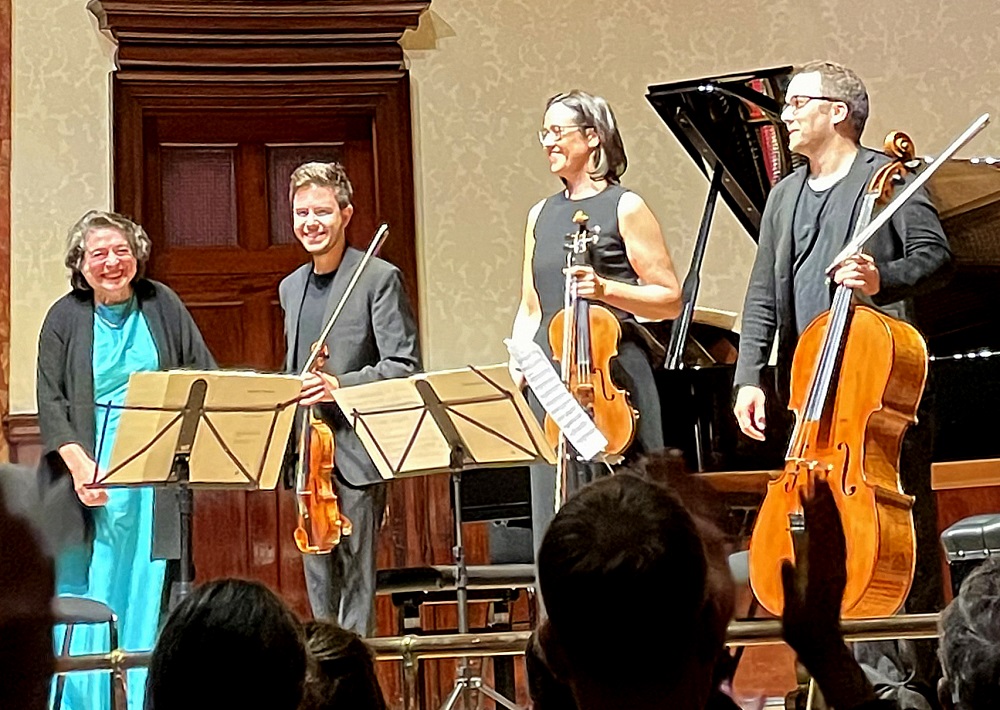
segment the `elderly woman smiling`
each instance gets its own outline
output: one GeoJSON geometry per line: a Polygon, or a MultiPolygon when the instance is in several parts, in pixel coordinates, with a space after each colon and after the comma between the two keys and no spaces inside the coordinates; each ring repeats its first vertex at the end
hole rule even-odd
{"type": "MultiPolygon", "coordinates": [[[[142,228],[122,215],[91,210],[68,233],[66,264],[71,272],[72,291],[51,306],[40,332],[37,374],[37,403],[43,446],[42,472],[51,483],[68,474],[84,511],[81,528],[61,537],[75,540],[57,553],[57,594],[88,597],[107,604],[119,615],[121,648],[146,651],[154,645],[167,562],[179,553],[177,502],[170,492],[147,488],[95,490],[84,487],[94,480],[96,469],[107,469],[120,413],[100,405],[123,404],[131,372],[185,367],[214,368],[215,364],[192,317],[175,293],[163,284],[142,277],[152,243],[142,228]]],[[[67,677],[63,708],[75,709],[109,707],[106,674],[74,674],[67,677]]],[[[71,647],[72,654],[107,652],[106,631],[94,626],[74,628],[71,647]]],[[[142,709],[145,671],[129,671],[128,708],[142,709]]],[[[65,527],[65,519],[51,523],[65,527]]]]}

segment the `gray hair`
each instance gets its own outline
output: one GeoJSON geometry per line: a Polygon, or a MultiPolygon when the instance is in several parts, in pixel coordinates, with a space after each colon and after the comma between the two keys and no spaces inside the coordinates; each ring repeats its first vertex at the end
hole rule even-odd
{"type": "Polygon", "coordinates": [[[959,593],[942,613],[940,622],[941,634],[939,657],[957,707],[971,709],[1000,707],[1000,558],[988,558],[963,581],[959,593]]]}
{"type": "Polygon", "coordinates": [[[71,271],[70,279],[73,289],[86,290],[91,289],[84,276],[82,270],[86,249],[87,238],[92,230],[104,228],[116,229],[124,236],[137,263],[136,273],[133,282],[143,276],[150,254],[152,242],[142,227],[128,218],[118,213],[95,210],[90,210],[70,229],[67,239],[67,249],[64,263],[71,271]]]}
{"type": "Polygon", "coordinates": [[[334,190],[339,207],[343,209],[350,205],[353,197],[353,188],[344,168],[339,162],[308,162],[295,169],[291,175],[290,184],[289,199],[291,203],[299,189],[309,186],[325,187],[334,190]]]}
{"type": "Polygon", "coordinates": [[[797,68],[793,75],[812,73],[819,73],[822,91],[825,96],[845,103],[848,108],[847,124],[856,140],[860,140],[869,115],[869,96],[864,83],[854,71],[840,64],[829,61],[811,61],[797,68]]]}
{"type": "Polygon", "coordinates": [[[595,179],[603,179],[616,185],[627,168],[627,157],[614,113],[605,99],[579,90],[574,90],[567,93],[560,93],[550,98],[546,105],[546,110],[555,104],[561,104],[573,111],[580,125],[592,129],[600,142],[594,154],[594,165],[589,174],[595,179]]]}

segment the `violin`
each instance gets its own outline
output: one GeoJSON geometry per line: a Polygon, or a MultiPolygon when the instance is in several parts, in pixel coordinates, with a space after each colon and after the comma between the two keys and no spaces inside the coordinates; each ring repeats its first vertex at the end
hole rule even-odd
{"type": "MultiPolygon", "coordinates": [[[[842,284],[836,290],[830,310],[817,317],[801,335],[792,358],[790,408],[795,414],[795,424],[781,475],[770,481],[752,532],[749,555],[750,584],[760,604],[771,613],[780,616],[783,606],[781,567],[805,543],[801,499],[818,476],[830,483],[843,524],[847,555],[847,580],[841,613],[846,619],[893,615],[907,598],[915,570],[915,538],[912,512],[913,498],[902,491],[898,471],[902,437],[914,421],[927,377],[928,353],[924,340],[914,327],[856,302],[852,289],[842,284]]],[[[854,232],[855,239],[869,226],[875,206],[889,203],[894,184],[901,182],[915,153],[907,135],[893,131],[886,139],[885,151],[895,159],[878,170],[869,183],[854,232]]]]}
{"type": "MultiPolygon", "coordinates": [[[[293,537],[299,550],[307,554],[326,554],[339,544],[342,536],[352,534],[352,523],[340,510],[334,486],[334,468],[335,440],[332,430],[320,417],[316,416],[314,407],[309,407],[305,414],[299,444],[299,459],[296,478],[296,496],[298,511],[298,523],[293,537]]],[[[314,352],[312,371],[322,370],[329,357],[329,350],[323,342],[312,345],[314,352]]]]}
{"type": "MultiPolygon", "coordinates": [[[[303,419],[298,447],[298,460],[295,489],[298,515],[298,521],[294,536],[297,547],[304,554],[328,554],[340,541],[342,536],[352,534],[352,523],[340,510],[334,484],[335,439],[330,427],[316,414],[314,406],[303,412],[303,419]]],[[[329,351],[325,343],[334,325],[369,261],[378,251],[388,234],[388,224],[382,223],[372,239],[367,250],[356,268],[341,298],[311,349],[300,375],[321,370],[329,359],[329,351]]]]}
{"type": "MultiPolygon", "coordinates": [[[[548,336],[554,359],[560,362],[562,381],[594,421],[595,425],[608,441],[604,455],[613,457],[622,454],[634,440],[637,414],[629,402],[627,392],[615,384],[611,377],[611,360],[617,356],[621,333],[621,327],[616,316],[608,308],[593,304],[576,294],[576,280],[570,273],[570,267],[589,264],[589,248],[598,238],[587,230],[588,215],[578,210],[572,219],[578,228],[568,245],[564,308],[557,312],[550,322],[548,336]]],[[[559,462],[563,465],[568,455],[567,446],[557,424],[546,414],[544,425],[546,436],[550,444],[559,451],[559,462]]],[[[557,478],[557,506],[566,492],[564,466],[557,478]]]]}

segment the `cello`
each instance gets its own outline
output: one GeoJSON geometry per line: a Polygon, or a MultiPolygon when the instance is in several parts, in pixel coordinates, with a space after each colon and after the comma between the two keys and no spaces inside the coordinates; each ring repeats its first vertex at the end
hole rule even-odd
{"type": "MultiPolygon", "coordinates": [[[[352,533],[352,522],[340,510],[334,484],[335,439],[332,430],[315,412],[315,407],[310,407],[303,414],[298,445],[298,458],[295,480],[295,491],[298,517],[294,537],[297,548],[304,554],[329,554],[343,537],[352,533]]],[[[371,257],[379,250],[388,233],[388,225],[384,223],[378,229],[362,259],[356,268],[341,298],[314,344],[300,374],[322,370],[330,356],[326,340],[371,257]]]]}
{"type": "MultiPolygon", "coordinates": [[[[893,615],[908,596],[915,569],[915,537],[912,513],[913,498],[902,492],[898,471],[901,442],[906,428],[916,421],[916,411],[926,382],[928,357],[925,341],[913,326],[856,303],[851,287],[838,285],[830,309],[813,320],[801,335],[792,358],[790,406],[796,419],[781,475],[770,481],[751,534],[749,566],[751,588],[760,604],[771,613],[780,616],[784,603],[780,569],[785,559],[794,559],[805,532],[800,495],[810,489],[815,476],[825,478],[830,484],[843,524],[846,541],[846,584],[841,613],[846,619],[893,615]]],[[[875,206],[888,204],[894,183],[901,181],[914,154],[912,143],[906,135],[895,131],[886,138],[885,151],[896,159],[876,171],[867,188],[851,243],[870,227],[875,206]]]]}
{"type": "MultiPolygon", "coordinates": [[[[634,440],[637,414],[629,402],[628,393],[613,382],[611,376],[611,360],[617,356],[621,333],[621,327],[616,316],[606,307],[591,304],[588,299],[577,296],[575,279],[570,272],[571,267],[589,263],[589,247],[599,239],[587,229],[589,218],[581,209],[572,217],[578,231],[569,236],[564,293],[564,308],[553,315],[549,325],[548,337],[554,360],[559,361],[562,381],[570,392],[594,421],[595,425],[608,441],[605,451],[606,460],[619,457],[634,440]]],[[[556,509],[568,493],[566,478],[570,454],[566,440],[555,421],[546,413],[544,424],[546,437],[551,446],[558,451],[558,472],[556,480],[556,509]]]]}

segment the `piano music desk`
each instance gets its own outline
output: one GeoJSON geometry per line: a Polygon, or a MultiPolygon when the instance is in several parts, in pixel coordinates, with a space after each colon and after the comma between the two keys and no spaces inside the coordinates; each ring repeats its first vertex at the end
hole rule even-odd
{"type": "MultiPolygon", "coordinates": [[[[934,491],[937,510],[937,527],[939,535],[948,527],[961,519],[978,514],[1000,513],[1000,459],[973,460],[933,463],[931,467],[931,486],[934,491]]],[[[950,571],[945,556],[941,553],[946,603],[951,600],[950,571]]]]}

